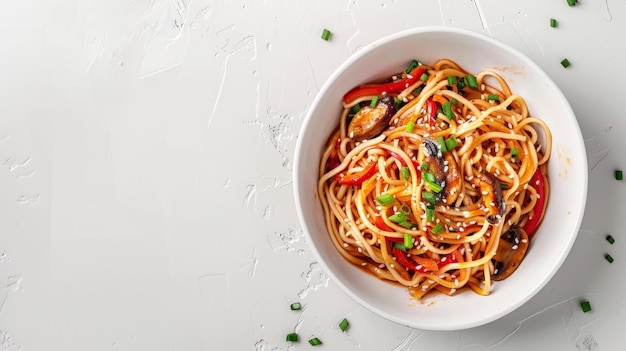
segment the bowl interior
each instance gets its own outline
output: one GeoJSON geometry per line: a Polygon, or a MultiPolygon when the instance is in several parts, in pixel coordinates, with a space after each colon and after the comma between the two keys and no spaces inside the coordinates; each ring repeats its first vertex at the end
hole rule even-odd
{"type": "Polygon", "coordinates": [[[458,330],[482,325],[501,317],[521,305],[537,293],[556,272],[571,249],[581,223],[587,192],[587,163],[582,136],[574,114],[562,93],[546,74],[531,60],[520,52],[481,34],[447,27],[428,27],[404,31],[376,41],[352,56],[333,73],[316,97],[304,121],[296,148],[294,176],[294,189],[300,222],[313,252],[331,278],[346,293],[369,310],[397,323],[419,329],[438,330],[458,330]],[[532,115],[546,121],[553,135],[552,156],[549,163],[550,197],[543,223],[533,239],[527,256],[518,270],[506,280],[494,283],[490,296],[482,297],[468,291],[453,297],[437,295],[418,302],[410,297],[406,289],[374,278],[346,262],[336,250],[328,236],[316,189],[321,151],[328,137],[337,125],[341,106],[340,100],[344,93],[354,86],[393,74],[401,69],[413,58],[428,63],[443,57],[453,59],[471,73],[490,67],[500,72],[507,80],[513,92],[526,100],[532,115]]]}

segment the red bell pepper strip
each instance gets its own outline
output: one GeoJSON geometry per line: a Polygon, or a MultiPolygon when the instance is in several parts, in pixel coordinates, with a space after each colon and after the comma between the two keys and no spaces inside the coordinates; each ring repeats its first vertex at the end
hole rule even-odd
{"type": "Polygon", "coordinates": [[[376,174],[378,170],[375,162],[370,162],[362,171],[346,175],[340,173],[335,176],[336,180],[341,184],[346,185],[360,185],[366,180],[370,178],[375,174],[376,174]]]}
{"type": "Polygon", "coordinates": [[[434,126],[436,122],[437,112],[437,105],[435,101],[431,99],[426,100],[427,108],[427,113],[429,117],[430,125],[434,126]]]}
{"type": "MultiPolygon", "coordinates": [[[[376,227],[382,230],[386,231],[390,231],[391,232],[395,230],[393,229],[386,224],[381,216],[376,216],[375,219],[374,223],[376,227]]],[[[401,242],[404,240],[400,240],[397,242],[401,242]]]]}
{"type": "Polygon", "coordinates": [[[327,161],[325,169],[327,172],[335,168],[341,164],[341,163],[338,156],[338,150],[340,146],[341,142],[341,138],[337,138],[337,140],[335,144],[335,149],[332,150],[327,161]]]}
{"type": "Polygon", "coordinates": [[[390,94],[399,93],[406,89],[409,86],[417,82],[425,71],[424,67],[417,67],[411,71],[411,73],[405,78],[387,83],[363,85],[352,89],[345,94],[343,100],[345,104],[349,104],[361,97],[366,96],[379,96],[384,94],[382,93],[390,94]]]}
{"type": "MultiPolygon", "coordinates": [[[[394,256],[396,257],[396,261],[406,268],[420,273],[428,273],[429,271],[426,267],[415,262],[404,252],[398,248],[394,246],[393,251],[394,256]]],[[[437,269],[440,269],[446,265],[458,262],[458,256],[456,256],[460,254],[457,249],[451,253],[443,257],[440,261],[436,262],[437,269]]],[[[430,272],[434,272],[431,269],[430,272]]]]}
{"type": "MultiPolygon", "coordinates": [[[[404,159],[399,155],[391,151],[387,150],[387,151],[390,155],[398,160],[403,166],[407,166],[407,165],[404,159]]],[[[412,162],[417,171],[419,177],[421,174],[419,167],[420,167],[419,163],[414,160],[412,160],[412,162]]]]}
{"type": "Polygon", "coordinates": [[[537,169],[531,178],[530,183],[535,189],[539,198],[538,198],[535,206],[533,209],[532,216],[526,223],[523,228],[530,239],[534,235],[542,219],[544,211],[545,206],[547,199],[545,195],[545,179],[543,174],[540,169],[537,169]]]}

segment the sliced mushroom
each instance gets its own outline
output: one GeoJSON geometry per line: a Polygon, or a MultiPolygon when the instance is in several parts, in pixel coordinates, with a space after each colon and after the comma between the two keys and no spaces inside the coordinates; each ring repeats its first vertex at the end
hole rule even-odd
{"type": "Polygon", "coordinates": [[[524,230],[520,229],[518,226],[512,226],[510,229],[501,235],[496,253],[493,257],[494,265],[495,269],[491,279],[498,281],[503,280],[508,277],[519,267],[525,256],[528,248],[528,237],[524,230]]]}
{"type": "Polygon", "coordinates": [[[484,204],[484,205],[488,210],[487,220],[492,224],[498,224],[506,209],[502,195],[501,184],[498,179],[489,173],[483,171],[479,176],[472,179],[472,184],[480,188],[484,204]]]}
{"type": "Polygon", "coordinates": [[[352,138],[357,141],[374,138],[387,128],[391,119],[396,114],[396,106],[393,97],[389,96],[386,96],[380,99],[374,108],[367,106],[362,107],[354,116],[350,122],[348,128],[348,135],[352,138]]]}
{"type": "Polygon", "coordinates": [[[448,152],[442,152],[437,143],[429,139],[425,139],[423,143],[424,151],[424,160],[428,165],[428,170],[434,174],[438,184],[442,185],[443,189],[436,197],[437,200],[449,205],[454,203],[458,197],[460,193],[462,185],[462,179],[459,167],[452,153],[448,152]]]}

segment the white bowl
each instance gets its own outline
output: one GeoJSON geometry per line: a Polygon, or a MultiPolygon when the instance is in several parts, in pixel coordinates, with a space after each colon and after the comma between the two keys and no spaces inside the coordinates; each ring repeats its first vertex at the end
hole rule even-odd
{"type": "Polygon", "coordinates": [[[469,31],[445,27],[422,27],[399,32],[376,41],[354,54],[333,73],[320,90],[304,120],[295,151],[294,190],[299,219],[311,249],[325,271],[343,291],[367,309],[387,319],[402,325],[425,330],[458,330],[479,326],[495,320],[511,312],[526,302],[544,287],[563,263],[576,238],[583,216],[587,193],[587,162],[583,139],[573,111],[561,91],[540,67],[522,53],[489,37],[469,31]],[[342,95],[353,87],[397,72],[413,58],[429,63],[440,58],[451,58],[468,71],[477,72],[488,67],[499,70],[509,83],[513,92],[524,97],[533,116],[543,119],[550,127],[553,135],[552,156],[549,162],[550,198],[542,225],[534,237],[523,264],[508,279],[494,284],[490,295],[484,296],[468,293],[451,296],[440,294],[428,298],[428,303],[419,303],[411,298],[406,288],[381,281],[350,264],[337,252],[328,235],[319,199],[316,193],[318,170],[322,150],[329,136],[338,124],[342,95]]]}

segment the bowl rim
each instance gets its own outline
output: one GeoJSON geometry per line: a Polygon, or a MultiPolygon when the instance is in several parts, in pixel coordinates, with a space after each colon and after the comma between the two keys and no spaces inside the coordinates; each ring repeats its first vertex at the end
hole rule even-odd
{"type": "Polygon", "coordinates": [[[581,130],[571,105],[561,90],[547,73],[531,58],[519,50],[497,39],[482,33],[462,28],[439,25],[431,25],[404,29],[378,38],[366,45],[343,61],[324,82],[308,109],[303,120],[299,135],[312,123],[312,115],[322,98],[333,83],[348,67],[379,46],[404,37],[437,32],[471,37],[497,47],[516,56],[533,71],[539,74],[549,85],[550,90],[560,97],[568,110],[567,114],[572,117],[576,125],[578,147],[584,152],[581,157],[582,167],[586,171],[581,174],[580,203],[575,204],[575,208],[581,210],[573,226],[573,232],[564,246],[564,254],[554,261],[545,278],[526,296],[498,312],[483,318],[476,319],[471,323],[449,327],[439,326],[432,327],[399,318],[370,304],[347,287],[338,277],[326,261],[316,245],[312,243],[311,233],[306,225],[307,221],[303,212],[298,173],[300,168],[300,155],[304,146],[303,138],[299,137],[296,143],[294,155],[293,181],[294,199],[299,222],[301,226],[308,245],[317,261],[325,272],[342,291],[361,306],[379,316],[401,325],[417,329],[449,331],[466,329],[481,326],[494,321],[516,310],[531,299],[549,283],[569,255],[580,230],[585,211],[588,188],[588,161],[581,130]]]}

